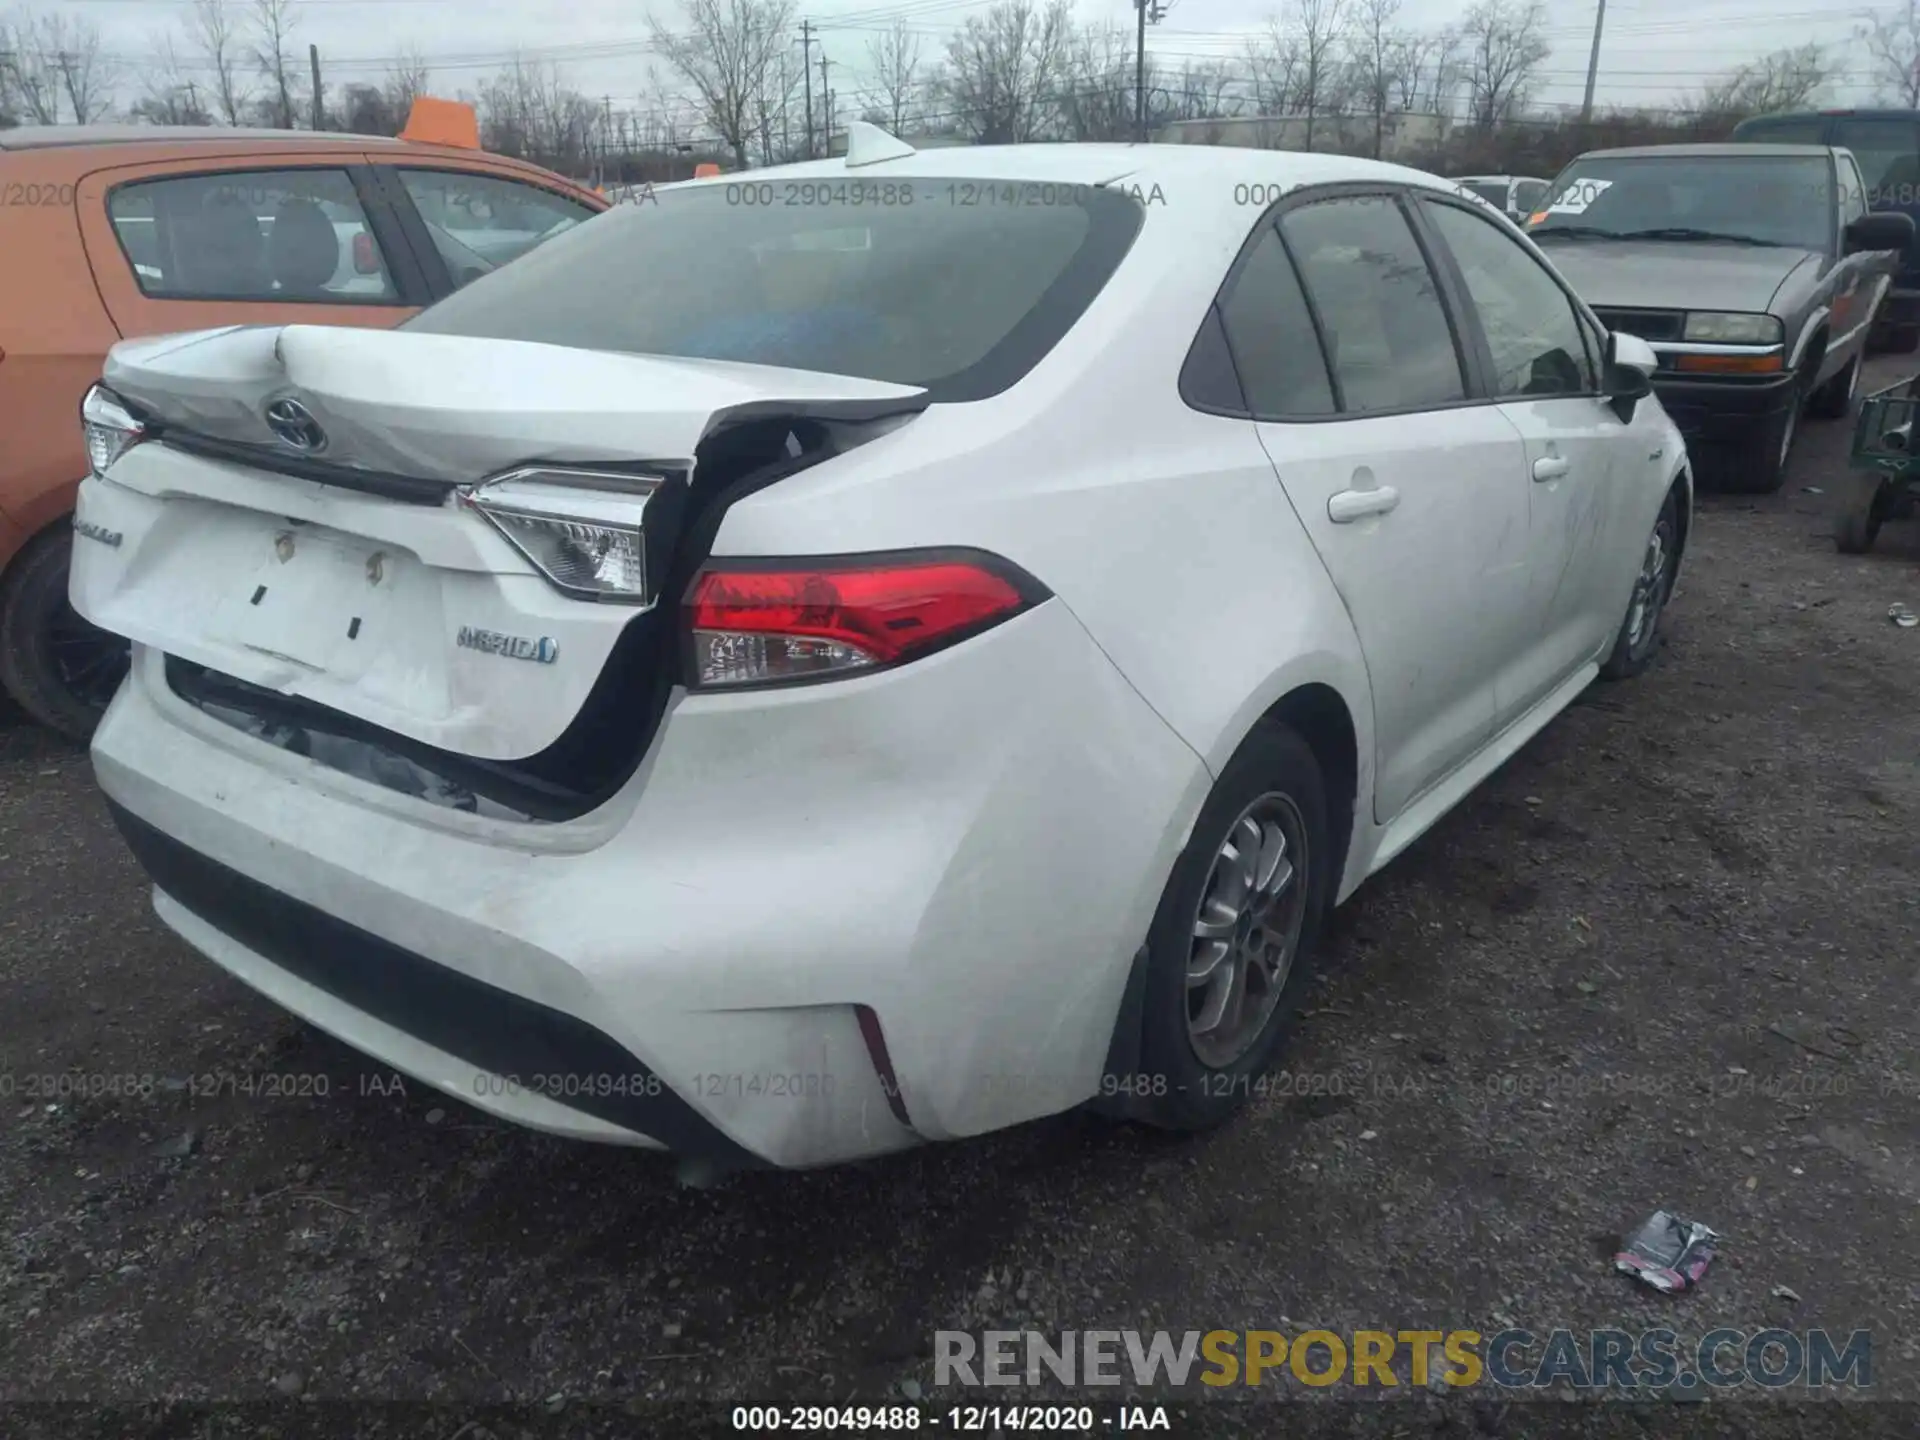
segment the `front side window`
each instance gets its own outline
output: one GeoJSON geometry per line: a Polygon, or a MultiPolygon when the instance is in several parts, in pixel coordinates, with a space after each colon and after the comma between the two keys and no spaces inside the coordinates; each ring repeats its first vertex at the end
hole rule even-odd
{"type": "Polygon", "coordinates": [[[422,332],[525,340],[586,349],[784,366],[927,388],[936,402],[983,398],[1014,383],[1066,335],[1120,264],[1144,220],[1144,205],[1124,193],[1092,187],[1048,187],[1047,203],[1020,203],[1023,194],[993,183],[899,179],[797,184],[747,181],[660,191],[648,203],[622,206],[544,243],[505,269],[447,297],[406,324],[422,332]],[[787,189],[808,203],[785,203],[787,189]]]}
{"type": "Polygon", "coordinates": [[[398,174],[457,287],[512,261],[598,212],[585,205],[529,184],[471,172],[401,169],[398,174]]]}
{"type": "Polygon", "coordinates": [[[1505,398],[1594,393],[1598,388],[1581,326],[1569,297],[1533,257],[1494,224],[1457,206],[1424,200],[1427,214],[1460,268],[1492,354],[1495,394],[1505,398]]]}
{"type": "Polygon", "coordinates": [[[143,294],[158,299],[377,304],[397,302],[397,292],[348,174],[342,169],[315,168],[186,175],[129,183],[110,191],[107,213],[143,294]]]}
{"type": "Polygon", "coordinates": [[[1830,243],[1835,200],[1832,166],[1826,156],[1681,156],[1666,157],[1590,158],[1576,161],[1554,181],[1545,217],[1528,228],[1530,236],[1542,245],[1591,238],[1722,242],[1824,251],[1830,243]]]}
{"type": "Polygon", "coordinates": [[[1430,408],[1462,400],[1466,394],[1463,368],[1435,278],[1397,202],[1385,196],[1353,196],[1314,202],[1285,213],[1280,227],[1319,320],[1345,413],[1430,408]]]}

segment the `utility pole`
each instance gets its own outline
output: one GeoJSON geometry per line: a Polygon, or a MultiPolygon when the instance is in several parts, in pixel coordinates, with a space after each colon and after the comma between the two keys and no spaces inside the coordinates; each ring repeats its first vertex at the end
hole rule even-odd
{"type": "Polygon", "coordinates": [[[790,85],[788,67],[784,51],[780,58],[781,133],[781,158],[784,163],[791,155],[790,136],[790,85]]]}
{"type": "Polygon", "coordinates": [[[1581,117],[1583,126],[1591,123],[1605,11],[1606,0],[1597,0],[1597,10],[1581,117]]]}
{"type": "Polygon", "coordinates": [[[601,158],[599,183],[603,186],[608,183],[608,174],[613,128],[613,121],[610,95],[603,95],[603,117],[601,143],[601,158]]]}
{"type": "Polygon", "coordinates": [[[828,86],[828,77],[829,61],[822,42],[819,63],[822,87],[823,136],[825,157],[830,157],[832,152],[832,119],[831,96],[828,86]]]}
{"type": "Polygon", "coordinates": [[[310,44],[309,53],[312,82],[312,128],[317,132],[325,129],[325,121],[320,61],[317,44],[310,44]]]}
{"type": "Polygon", "coordinates": [[[197,82],[190,80],[185,83],[189,99],[189,109],[190,123],[198,124],[201,113],[198,102],[197,93],[197,82]]]}
{"type": "Polygon", "coordinates": [[[802,71],[805,87],[807,159],[815,158],[814,143],[813,110],[811,94],[811,85],[813,30],[809,20],[802,21],[800,42],[803,49],[802,71]]]}
{"type": "Polygon", "coordinates": [[[1135,0],[1138,16],[1137,29],[1135,86],[1136,92],[1136,139],[1143,144],[1149,139],[1147,128],[1145,76],[1145,37],[1147,24],[1158,24],[1166,12],[1166,8],[1154,0],[1135,0]]]}

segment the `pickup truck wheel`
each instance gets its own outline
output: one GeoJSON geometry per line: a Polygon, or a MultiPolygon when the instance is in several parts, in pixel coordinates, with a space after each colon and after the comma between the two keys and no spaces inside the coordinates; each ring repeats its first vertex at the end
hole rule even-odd
{"type": "Polygon", "coordinates": [[[1857,353],[1846,367],[1813,393],[1809,400],[1807,408],[1810,417],[1826,420],[1846,419],[1852,412],[1862,366],[1862,356],[1857,353]]]}
{"type": "Polygon", "coordinates": [[[41,537],[20,554],[0,585],[0,684],[26,715],[71,741],[86,743],[127,673],[130,649],[125,641],[93,627],[74,611],[67,597],[71,537],[63,528],[41,537]]]}

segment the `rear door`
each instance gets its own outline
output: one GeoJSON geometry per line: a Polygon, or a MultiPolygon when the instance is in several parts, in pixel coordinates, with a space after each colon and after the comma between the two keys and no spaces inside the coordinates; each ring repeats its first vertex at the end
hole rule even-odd
{"type": "Polygon", "coordinates": [[[1353,620],[1369,670],[1375,713],[1377,822],[1386,823],[1487,743],[1494,727],[1496,682],[1506,658],[1527,641],[1525,569],[1528,500],[1520,438],[1494,407],[1479,399],[1480,377],[1453,328],[1447,297],[1393,192],[1348,192],[1292,201],[1242,261],[1222,313],[1262,442],[1353,620]]]}
{"type": "Polygon", "coordinates": [[[389,157],[372,156],[374,181],[418,256],[436,299],[507,263],[607,208],[510,172],[436,157],[429,163],[399,164],[389,157]]]}
{"type": "Polygon", "coordinates": [[[135,337],[238,324],[308,324],[389,327],[405,319],[430,297],[425,278],[358,154],[303,154],[283,160],[172,161],[97,171],[83,178],[77,196],[82,234],[102,300],[122,337],[135,337]]]}

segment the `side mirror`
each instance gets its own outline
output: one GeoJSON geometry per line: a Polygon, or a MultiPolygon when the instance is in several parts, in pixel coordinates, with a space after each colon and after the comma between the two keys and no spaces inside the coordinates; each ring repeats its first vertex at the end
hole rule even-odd
{"type": "Polygon", "coordinates": [[[1897,212],[1875,212],[1858,218],[1847,225],[1844,234],[1846,253],[1890,251],[1903,252],[1909,248],[1915,238],[1915,223],[1911,216],[1897,212]]]}
{"type": "Polygon", "coordinates": [[[1602,385],[1622,423],[1630,422],[1639,401],[1652,393],[1652,377],[1659,365],[1658,355],[1647,342],[1639,337],[1621,332],[1610,332],[1607,340],[1602,385]]]}

